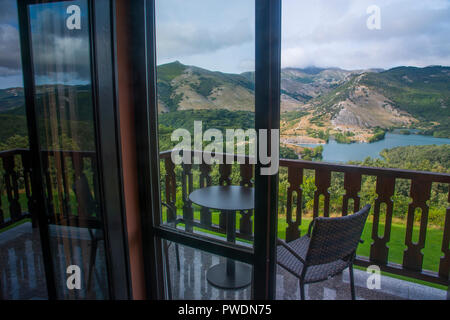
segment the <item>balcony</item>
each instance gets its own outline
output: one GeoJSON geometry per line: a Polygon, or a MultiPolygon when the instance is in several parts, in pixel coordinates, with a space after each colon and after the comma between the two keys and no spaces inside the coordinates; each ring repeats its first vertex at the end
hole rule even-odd
{"type": "MultiPolygon", "coordinates": [[[[362,269],[356,271],[357,296],[361,299],[444,299],[448,296],[444,286],[448,286],[450,263],[450,209],[443,210],[445,217],[441,227],[430,222],[428,201],[434,192],[442,192],[450,183],[450,175],[445,174],[318,163],[296,160],[280,160],[280,175],[284,177],[280,186],[279,209],[279,236],[289,242],[301,236],[313,218],[319,216],[332,216],[339,213],[346,215],[358,210],[368,199],[361,199],[360,193],[363,188],[374,188],[376,195],[372,202],[373,210],[363,235],[365,242],[359,249],[356,264],[362,268],[376,264],[383,272],[381,290],[370,290],[366,288],[367,273],[362,269]],[[397,203],[396,188],[399,183],[408,185],[410,201],[404,220],[395,219],[393,215],[397,203]],[[314,182],[314,186],[304,184],[306,180],[314,182]],[[305,203],[308,192],[311,198],[305,203]],[[423,284],[441,286],[435,288],[423,284]],[[342,194],[335,190],[345,190],[342,194]],[[340,182],[341,189],[336,188],[340,182]]],[[[12,150],[0,153],[2,177],[0,204],[0,259],[3,266],[0,278],[2,285],[0,292],[4,299],[17,298],[22,299],[45,298],[45,290],[39,291],[43,283],[42,258],[40,254],[38,229],[32,227],[36,223],[31,197],[29,156],[27,150],[12,150]]],[[[249,164],[235,165],[189,165],[177,166],[173,164],[168,151],[160,154],[162,201],[177,208],[176,217],[163,211],[163,222],[175,222],[178,227],[190,232],[221,238],[225,232],[226,226],[223,214],[195,207],[187,197],[194,189],[215,184],[253,186],[253,166],[249,164]]],[[[83,173],[90,179],[95,171],[95,154],[87,152],[44,152],[44,167],[47,202],[52,211],[50,224],[79,228],[80,240],[77,245],[81,248],[91,244],[82,234],[95,223],[83,218],[83,209],[71,187],[75,177],[83,173]],[[63,167],[60,171],[65,173],[58,176],[50,169],[56,158],[63,167]]],[[[187,247],[180,247],[181,271],[176,268],[174,247],[169,248],[169,265],[172,295],[174,299],[199,299],[207,297],[215,299],[239,299],[250,298],[251,290],[223,291],[210,286],[205,277],[206,270],[222,258],[187,247]]],[[[348,273],[344,272],[342,276],[307,287],[307,296],[312,299],[349,299],[348,273]]],[[[277,270],[277,299],[298,299],[298,281],[280,268],[277,270]]],[[[237,238],[243,243],[251,243],[253,236],[252,211],[239,213],[237,238]]],[[[96,284],[101,282],[101,264],[98,259],[95,267],[97,275],[91,290],[81,294],[84,298],[105,296],[96,284]]],[[[98,199],[97,187],[90,183],[93,198],[98,199]]],[[[81,256],[81,264],[88,264],[87,257],[81,256]]],[[[58,255],[57,260],[63,261],[65,255],[58,255]]]]}

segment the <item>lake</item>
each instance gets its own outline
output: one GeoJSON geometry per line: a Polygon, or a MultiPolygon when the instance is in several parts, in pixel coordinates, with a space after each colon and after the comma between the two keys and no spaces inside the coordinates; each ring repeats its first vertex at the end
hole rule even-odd
{"type": "MultiPolygon", "coordinates": [[[[379,154],[382,150],[403,146],[426,145],[437,145],[450,144],[450,139],[441,138],[437,138],[430,136],[419,135],[413,134],[409,135],[405,135],[393,133],[386,133],[385,139],[377,142],[371,143],[338,144],[335,140],[330,140],[328,143],[324,145],[323,160],[325,162],[336,162],[363,161],[366,157],[381,158],[379,154]]],[[[316,148],[317,144],[302,144],[299,146],[316,148]]]]}

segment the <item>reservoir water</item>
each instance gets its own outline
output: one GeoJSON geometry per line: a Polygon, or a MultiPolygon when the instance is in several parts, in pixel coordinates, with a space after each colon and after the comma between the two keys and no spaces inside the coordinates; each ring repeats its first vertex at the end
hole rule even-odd
{"type": "MultiPolygon", "coordinates": [[[[368,157],[377,158],[381,158],[379,153],[385,149],[391,149],[396,147],[405,146],[432,145],[437,145],[450,144],[450,139],[441,138],[437,138],[430,136],[419,135],[413,134],[409,135],[405,135],[393,133],[387,133],[384,140],[371,143],[338,144],[335,140],[330,140],[328,144],[323,145],[324,149],[323,156],[323,162],[337,162],[362,161],[368,157]]],[[[313,148],[319,146],[316,144],[302,144],[299,146],[309,147],[313,148]]]]}

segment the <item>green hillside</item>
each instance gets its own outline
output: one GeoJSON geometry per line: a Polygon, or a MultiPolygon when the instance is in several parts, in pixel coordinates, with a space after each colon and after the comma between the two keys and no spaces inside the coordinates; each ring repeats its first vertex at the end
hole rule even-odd
{"type": "Polygon", "coordinates": [[[24,104],[24,95],[23,88],[9,88],[11,89],[0,90],[0,113],[5,112],[16,109],[17,107],[25,105],[24,104]]]}
{"type": "Polygon", "coordinates": [[[28,136],[27,124],[25,116],[14,115],[4,114],[0,114],[0,142],[6,141],[9,138],[15,135],[24,136],[28,136]]]}
{"type": "Polygon", "coordinates": [[[219,72],[215,72],[193,66],[186,66],[177,61],[175,62],[158,66],[158,91],[159,107],[161,112],[172,112],[182,109],[226,109],[243,110],[250,111],[253,107],[254,84],[244,76],[235,74],[227,74],[219,72]],[[236,96],[230,99],[232,91],[236,96]]]}
{"type": "Polygon", "coordinates": [[[442,145],[440,146],[432,145],[426,146],[414,146],[398,147],[382,151],[380,154],[388,166],[394,168],[401,168],[425,171],[444,172],[450,173],[450,145],[442,145]]]}
{"type": "Polygon", "coordinates": [[[361,83],[365,84],[384,95],[395,103],[396,107],[409,113],[421,121],[421,125],[433,127],[425,131],[429,134],[433,134],[438,137],[450,137],[450,67],[433,66],[425,68],[405,67],[396,68],[380,73],[371,73],[367,74],[362,78],[361,83]],[[434,121],[438,123],[433,125],[434,121]]]}

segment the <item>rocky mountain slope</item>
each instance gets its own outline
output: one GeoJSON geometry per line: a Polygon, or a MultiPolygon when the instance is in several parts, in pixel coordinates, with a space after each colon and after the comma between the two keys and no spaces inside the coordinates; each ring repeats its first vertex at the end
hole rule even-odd
{"type": "Polygon", "coordinates": [[[347,137],[346,142],[357,141],[369,141],[376,131],[393,128],[415,128],[430,132],[436,136],[449,137],[450,103],[450,67],[434,67],[420,68],[400,67],[382,72],[364,72],[360,74],[353,74],[332,90],[316,97],[305,103],[301,108],[301,117],[286,117],[282,127],[286,129],[283,133],[287,136],[295,136],[300,140],[305,137],[313,137],[323,141],[331,135],[343,135],[347,137]]]}

